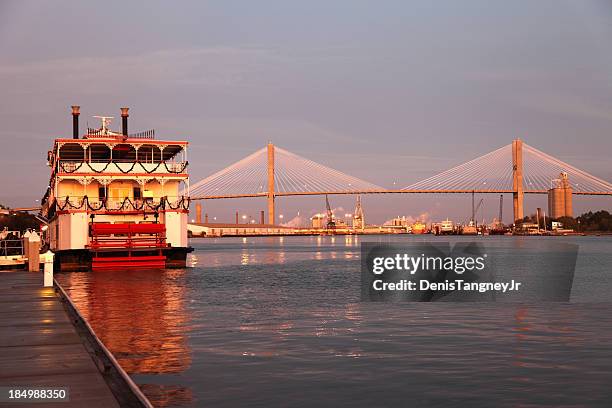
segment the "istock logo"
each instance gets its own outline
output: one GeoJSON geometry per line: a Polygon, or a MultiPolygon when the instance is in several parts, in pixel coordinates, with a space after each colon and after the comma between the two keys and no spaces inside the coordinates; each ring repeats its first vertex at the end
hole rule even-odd
{"type": "Polygon", "coordinates": [[[421,254],[415,257],[405,253],[402,254],[398,253],[393,256],[387,257],[373,257],[372,272],[377,275],[381,275],[386,271],[396,270],[409,272],[412,276],[419,271],[453,271],[458,274],[462,274],[467,271],[482,271],[485,267],[485,261],[487,254],[480,256],[456,257],[444,256],[428,256],[421,254]]]}

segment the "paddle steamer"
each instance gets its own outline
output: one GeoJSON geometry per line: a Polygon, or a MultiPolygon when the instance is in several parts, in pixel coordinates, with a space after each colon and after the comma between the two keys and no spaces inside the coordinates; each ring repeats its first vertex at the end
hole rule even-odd
{"type": "Polygon", "coordinates": [[[111,117],[101,117],[101,127],[97,129],[88,128],[84,135],[79,135],[80,106],[72,106],[73,137],[55,139],[52,149],[48,153],[47,162],[51,170],[50,182],[43,198],[41,214],[49,221],[44,241],[55,254],[55,268],[63,271],[111,269],[119,269],[132,267],[149,268],[185,267],[187,253],[192,250],[188,245],[187,230],[189,198],[179,193],[189,191],[189,178],[186,168],[188,164],[186,156],[188,141],[156,140],[154,130],[128,134],[128,108],[121,108],[122,132],[114,132],[109,127],[111,117]]]}

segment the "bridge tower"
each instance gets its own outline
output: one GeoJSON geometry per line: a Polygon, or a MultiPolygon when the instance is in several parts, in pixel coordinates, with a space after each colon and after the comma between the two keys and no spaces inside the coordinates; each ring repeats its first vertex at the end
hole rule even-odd
{"type": "Polygon", "coordinates": [[[200,202],[197,202],[195,208],[195,220],[197,224],[201,224],[202,222],[202,206],[200,202]]]}
{"type": "Polygon", "coordinates": [[[274,193],[275,169],[274,161],[275,157],[275,147],[270,141],[267,146],[267,169],[268,181],[267,196],[268,218],[268,223],[274,226],[275,222],[275,191],[274,193]]]}
{"type": "Polygon", "coordinates": [[[513,176],[513,201],[514,221],[521,220],[524,216],[523,206],[524,204],[523,177],[523,143],[521,139],[517,139],[512,141],[512,154],[513,176]]]}

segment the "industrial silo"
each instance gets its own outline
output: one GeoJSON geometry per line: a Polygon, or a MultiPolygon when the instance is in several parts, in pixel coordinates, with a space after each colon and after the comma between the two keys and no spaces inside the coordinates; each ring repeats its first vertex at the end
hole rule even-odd
{"type": "Polygon", "coordinates": [[[561,176],[562,186],[564,197],[564,216],[569,217],[573,217],[572,194],[572,188],[569,182],[567,173],[563,172],[560,176],[561,176]]]}
{"type": "Polygon", "coordinates": [[[552,188],[548,192],[548,208],[550,217],[554,219],[562,217],[573,217],[572,202],[572,189],[569,183],[567,172],[561,172],[559,179],[552,180],[552,188]]]}

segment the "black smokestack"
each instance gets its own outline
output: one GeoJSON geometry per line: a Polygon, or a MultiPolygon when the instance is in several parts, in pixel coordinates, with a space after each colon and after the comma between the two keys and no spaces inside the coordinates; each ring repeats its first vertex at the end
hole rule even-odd
{"type": "Polygon", "coordinates": [[[78,120],[80,113],[80,106],[76,105],[72,105],[74,106],[71,106],[72,110],[73,124],[73,139],[79,139],[79,118],[78,120]]]}
{"type": "Polygon", "coordinates": [[[125,107],[121,107],[122,127],[122,134],[127,137],[128,135],[128,119],[129,115],[128,112],[129,108],[125,107]]]}

